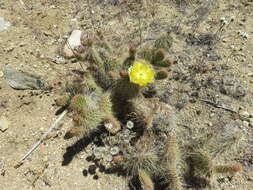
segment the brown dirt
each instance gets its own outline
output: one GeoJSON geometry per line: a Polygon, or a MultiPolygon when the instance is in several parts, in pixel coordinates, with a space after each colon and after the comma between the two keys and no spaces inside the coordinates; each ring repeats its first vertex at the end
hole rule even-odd
{"type": "MultiPolygon", "coordinates": [[[[98,28],[103,29],[106,37],[116,46],[120,47],[139,43],[141,34],[143,42],[151,40],[163,32],[170,30],[174,41],[171,53],[177,60],[177,64],[173,65],[171,69],[172,76],[167,89],[172,95],[169,103],[181,107],[178,111],[181,125],[189,129],[193,135],[197,136],[206,130],[210,131],[216,130],[228,123],[238,119],[237,115],[223,109],[216,108],[201,101],[201,99],[218,100],[222,103],[236,110],[243,109],[253,114],[253,21],[253,5],[251,0],[219,0],[203,9],[205,1],[189,0],[170,1],[166,0],[144,0],[142,4],[137,1],[124,1],[119,5],[112,6],[108,0],[101,1],[90,0],[92,9],[92,17],[86,0],[45,0],[23,1],[10,0],[0,2],[0,15],[13,24],[8,29],[0,32],[0,72],[6,64],[20,70],[40,75],[54,90],[48,91],[14,90],[5,83],[3,77],[0,78],[0,116],[5,116],[10,123],[10,127],[4,132],[0,132],[0,189],[6,190],[27,189],[38,189],[109,190],[113,189],[122,190],[129,189],[127,181],[124,177],[104,173],[97,171],[98,179],[94,179],[94,175],[83,175],[83,171],[93,164],[86,160],[89,148],[81,150],[76,146],[66,153],[66,148],[75,143],[77,139],[64,140],[64,134],[72,124],[70,118],[66,117],[62,125],[52,132],[49,138],[18,168],[13,167],[24,154],[41,136],[51,123],[55,120],[58,107],[53,106],[54,100],[60,92],[61,87],[66,81],[65,79],[74,75],[72,69],[80,69],[79,63],[55,64],[50,59],[58,55],[67,35],[74,29],[80,29],[86,33],[98,28]],[[207,83],[208,79],[219,81],[227,77],[239,83],[245,91],[245,96],[237,98],[233,93],[222,94],[216,84],[207,83]],[[221,28],[221,17],[225,17],[229,24],[221,28]],[[245,38],[239,35],[238,31],[246,32],[249,36],[245,38]],[[197,91],[199,98],[195,99],[191,94],[197,91]],[[189,33],[199,37],[195,39],[190,37],[189,33]],[[208,34],[207,38],[200,36],[202,34],[208,34]],[[72,157],[71,152],[77,152],[72,157]],[[218,40],[211,38],[215,36],[218,40]],[[202,88],[197,88],[198,84],[202,88]],[[174,76],[178,73],[178,77],[174,76]]],[[[220,178],[221,184],[212,189],[241,190],[248,190],[253,189],[253,165],[252,137],[253,127],[245,123],[241,126],[246,136],[248,145],[236,156],[228,155],[227,160],[238,161],[245,167],[244,171],[236,176],[230,181],[225,178],[220,178]]]]}

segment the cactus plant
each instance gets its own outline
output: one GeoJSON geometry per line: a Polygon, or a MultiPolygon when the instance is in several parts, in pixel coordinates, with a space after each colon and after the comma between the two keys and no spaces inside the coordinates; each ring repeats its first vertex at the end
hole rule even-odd
{"type": "Polygon", "coordinates": [[[156,87],[160,85],[162,80],[166,79],[169,75],[169,67],[174,61],[169,55],[172,45],[172,40],[169,34],[163,34],[156,39],[152,45],[136,47],[131,46],[127,55],[124,53],[118,57],[114,56],[117,52],[101,32],[97,32],[98,38],[94,38],[84,41],[89,50],[85,58],[87,62],[88,72],[84,72],[84,79],[67,84],[64,95],[60,97],[56,100],[57,105],[67,107],[73,119],[73,127],[67,132],[68,136],[88,136],[93,132],[98,130],[103,126],[109,133],[101,133],[96,137],[102,142],[100,146],[93,142],[93,155],[96,161],[110,168],[119,167],[125,171],[126,176],[138,177],[143,189],[153,190],[157,181],[152,180],[158,178],[166,183],[163,183],[164,189],[175,190],[179,190],[183,189],[183,177],[187,172],[192,175],[190,178],[210,180],[216,174],[234,174],[242,170],[242,166],[238,164],[216,164],[214,158],[218,157],[227,151],[236,147],[240,144],[242,138],[235,132],[231,133],[231,128],[224,127],[224,131],[220,134],[217,134],[207,138],[190,139],[186,139],[182,126],[177,126],[177,114],[174,107],[161,102],[156,98],[147,98],[144,90],[152,85],[156,87]]]}

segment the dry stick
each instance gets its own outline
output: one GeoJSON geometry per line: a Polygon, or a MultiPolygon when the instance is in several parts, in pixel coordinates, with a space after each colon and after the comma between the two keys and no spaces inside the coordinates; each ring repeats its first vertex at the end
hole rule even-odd
{"type": "Polygon", "coordinates": [[[213,106],[217,108],[220,108],[233,113],[238,113],[236,111],[230,108],[225,105],[221,105],[211,101],[203,99],[201,99],[201,101],[213,106]]]}
{"type": "Polygon", "coordinates": [[[140,45],[139,43],[140,47],[142,44],[142,33],[141,24],[141,20],[140,16],[141,17],[139,12],[139,19],[138,17],[139,25],[139,33],[140,43],[139,41],[140,45]]]}
{"type": "MultiPolygon", "coordinates": [[[[71,46],[69,43],[68,38],[66,41],[68,48],[72,49],[71,50],[75,56],[76,57],[80,56],[71,46]]],[[[84,72],[85,72],[85,68],[84,70],[82,63],[79,62],[79,64],[80,66],[83,71],[84,72]]]]}
{"type": "Polygon", "coordinates": [[[37,143],[33,145],[33,146],[21,159],[15,167],[16,168],[22,165],[25,159],[40,145],[46,137],[58,124],[63,118],[67,112],[67,110],[65,110],[65,111],[61,113],[61,114],[48,129],[43,135],[37,143]]]}

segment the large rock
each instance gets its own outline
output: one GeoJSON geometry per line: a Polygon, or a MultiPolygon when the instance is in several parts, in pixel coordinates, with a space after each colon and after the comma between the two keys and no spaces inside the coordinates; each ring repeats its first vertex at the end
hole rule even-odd
{"type": "Polygon", "coordinates": [[[11,86],[12,88],[21,90],[30,89],[34,89],[36,90],[41,89],[44,87],[44,83],[38,77],[31,74],[15,70],[9,66],[6,66],[3,71],[4,75],[4,78],[7,84],[11,86]]]}

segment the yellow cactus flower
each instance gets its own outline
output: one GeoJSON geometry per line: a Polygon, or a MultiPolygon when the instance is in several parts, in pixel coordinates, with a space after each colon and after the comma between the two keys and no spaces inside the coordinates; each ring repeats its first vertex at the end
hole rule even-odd
{"type": "Polygon", "coordinates": [[[128,72],[129,76],[131,82],[137,84],[141,86],[145,86],[149,83],[152,83],[154,80],[155,72],[153,68],[147,63],[138,61],[135,61],[133,65],[129,68],[128,72]]]}

